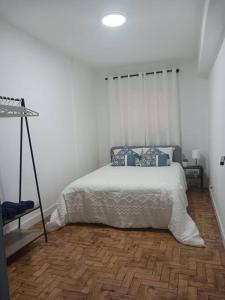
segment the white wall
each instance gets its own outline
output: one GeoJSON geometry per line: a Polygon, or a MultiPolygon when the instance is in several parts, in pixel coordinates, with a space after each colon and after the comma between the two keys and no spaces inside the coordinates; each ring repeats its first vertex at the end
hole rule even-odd
{"type": "Polygon", "coordinates": [[[225,135],[224,131],[225,127],[225,119],[224,115],[225,109],[225,39],[218,55],[214,65],[211,71],[209,79],[210,87],[210,119],[209,151],[210,163],[210,178],[211,194],[221,231],[223,238],[225,244],[225,177],[225,166],[220,166],[220,158],[225,155],[225,135]]]}
{"type": "MultiPolygon", "coordinates": [[[[0,95],[5,96],[25,98],[27,106],[39,112],[41,117],[29,119],[31,133],[37,169],[44,209],[49,212],[54,205],[59,194],[66,185],[76,178],[96,168],[98,161],[98,156],[95,106],[93,94],[94,90],[93,82],[94,74],[90,68],[82,63],[73,61],[38,41],[5,23],[0,21],[0,39],[1,43],[0,52],[0,95]]],[[[19,119],[0,119],[0,194],[1,200],[18,200],[19,147],[19,119]]],[[[23,199],[32,199],[37,200],[30,156],[26,136],[25,139],[24,152],[23,199]]]]}
{"type": "Polygon", "coordinates": [[[76,149],[76,177],[79,177],[85,174],[98,167],[98,150],[97,127],[97,120],[95,94],[95,77],[96,71],[92,70],[87,66],[77,61],[73,60],[73,80],[74,100],[73,104],[74,120],[73,126],[74,130],[74,137],[72,138],[74,141],[76,149]]]}
{"type": "Polygon", "coordinates": [[[171,62],[165,62],[150,64],[140,64],[124,66],[119,66],[103,70],[101,74],[99,74],[96,84],[98,88],[97,101],[98,99],[98,118],[99,140],[99,161],[101,166],[109,161],[109,110],[107,102],[107,93],[106,82],[103,77],[110,75],[127,74],[148,71],[157,70],[174,67],[180,68],[179,78],[180,86],[180,98],[181,120],[182,142],[183,154],[193,163],[191,159],[191,150],[196,148],[200,149],[202,155],[201,162],[204,165],[206,173],[206,183],[207,185],[208,167],[208,80],[198,76],[197,67],[197,62],[193,61],[173,61],[171,62]]]}
{"type": "Polygon", "coordinates": [[[191,163],[193,163],[191,156],[192,149],[200,149],[201,155],[200,164],[204,165],[205,171],[205,183],[207,186],[208,180],[208,125],[209,103],[209,97],[208,80],[199,76],[197,69],[197,62],[189,62],[182,65],[181,67],[180,80],[180,92],[181,114],[182,147],[184,155],[186,156],[191,163]]]}

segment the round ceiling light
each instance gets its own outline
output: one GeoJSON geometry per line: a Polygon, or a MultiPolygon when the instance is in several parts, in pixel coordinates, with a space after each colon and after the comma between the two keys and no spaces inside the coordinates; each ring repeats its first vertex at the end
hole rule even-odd
{"type": "Polygon", "coordinates": [[[122,25],[126,22],[126,18],[123,15],[119,14],[110,14],[103,17],[102,22],[105,26],[113,27],[117,27],[122,25]]]}

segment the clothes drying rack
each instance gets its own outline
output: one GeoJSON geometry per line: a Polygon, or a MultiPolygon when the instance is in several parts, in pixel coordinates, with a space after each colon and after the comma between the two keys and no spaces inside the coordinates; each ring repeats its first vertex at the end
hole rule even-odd
{"type": "Polygon", "coordinates": [[[1,276],[3,276],[0,281],[2,283],[0,287],[5,298],[3,299],[8,299],[8,286],[7,277],[6,262],[6,258],[8,258],[27,245],[31,243],[40,237],[44,235],[46,243],[48,241],[47,232],[45,226],[44,217],[37,175],[35,162],[34,157],[32,144],[28,121],[28,117],[36,117],[40,114],[30,109],[26,108],[24,99],[13,98],[5,97],[0,96],[0,118],[5,118],[20,117],[20,133],[19,176],[19,190],[18,201],[21,202],[22,190],[22,178],[23,156],[23,142],[24,120],[25,120],[26,129],[27,133],[33,168],[38,199],[38,205],[35,205],[34,208],[26,210],[24,213],[16,215],[14,218],[5,221],[3,225],[1,207],[0,205],[0,243],[1,241],[0,258],[1,276]],[[38,209],[40,209],[43,230],[35,229],[25,229],[27,230],[21,228],[21,218],[38,209]],[[3,235],[3,226],[12,222],[18,219],[18,229],[12,231],[7,234],[3,235]]]}

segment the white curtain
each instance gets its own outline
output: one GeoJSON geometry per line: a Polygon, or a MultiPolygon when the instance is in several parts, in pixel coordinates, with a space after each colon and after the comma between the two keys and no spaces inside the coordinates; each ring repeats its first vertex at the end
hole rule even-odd
{"type": "Polygon", "coordinates": [[[108,78],[108,88],[110,119],[110,142],[111,146],[120,145],[167,145],[171,144],[180,145],[180,119],[178,95],[178,81],[176,69],[172,69],[172,72],[167,72],[167,70],[163,70],[162,73],[156,73],[148,75],[140,73],[139,76],[129,76],[126,78],[120,78],[116,79],[108,78]]]}

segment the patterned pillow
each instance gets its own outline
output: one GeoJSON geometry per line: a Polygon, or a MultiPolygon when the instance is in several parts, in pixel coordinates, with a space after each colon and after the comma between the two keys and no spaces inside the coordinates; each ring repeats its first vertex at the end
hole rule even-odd
{"type": "Polygon", "coordinates": [[[152,148],[148,148],[148,149],[142,156],[142,166],[147,167],[163,166],[167,166],[170,165],[170,161],[169,156],[168,154],[161,151],[158,148],[154,147],[150,147],[152,148]]]}
{"type": "Polygon", "coordinates": [[[176,148],[170,147],[158,147],[159,150],[164,153],[169,155],[169,165],[170,165],[172,161],[173,163],[173,153],[175,149],[176,148]]]}
{"type": "Polygon", "coordinates": [[[125,156],[128,150],[127,148],[124,148],[120,150],[116,153],[115,154],[115,150],[112,157],[112,164],[110,165],[115,166],[125,166],[125,156]]]}
{"type": "Polygon", "coordinates": [[[157,156],[157,161],[158,159],[157,164],[157,166],[161,167],[162,166],[166,166],[170,165],[170,159],[169,154],[164,153],[159,150],[160,152],[157,156]]]}
{"type": "Polygon", "coordinates": [[[125,157],[125,165],[128,166],[139,166],[140,164],[141,156],[137,153],[131,149],[129,149],[126,154],[125,157]]]}
{"type": "Polygon", "coordinates": [[[139,166],[140,164],[141,156],[135,151],[132,149],[124,148],[122,149],[118,149],[115,151],[114,152],[112,158],[112,166],[139,166]]]}
{"type": "Polygon", "coordinates": [[[148,149],[144,154],[143,152],[142,159],[142,166],[147,167],[152,167],[156,166],[156,156],[158,155],[159,151],[157,148],[151,147],[152,148],[148,148],[148,149]]]}

